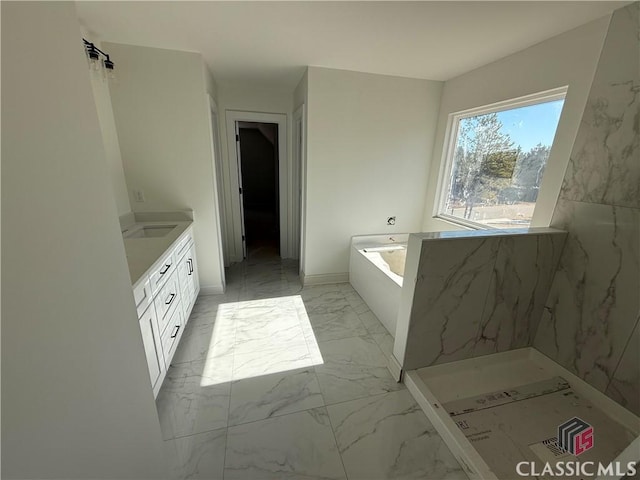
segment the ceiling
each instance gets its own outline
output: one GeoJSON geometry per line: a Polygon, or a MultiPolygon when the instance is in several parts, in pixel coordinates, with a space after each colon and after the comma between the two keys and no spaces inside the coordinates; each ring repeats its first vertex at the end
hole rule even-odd
{"type": "Polygon", "coordinates": [[[269,88],[291,89],[298,83],[307,65],[435,80],[446,80],[503,57],[605,15],[629,2],[594,1],[578,2],[539,1],[535,2],[382,1],[378,2],[323,1],[247,2],[134,1],[128,2],[104,1],[78,1],[77,6],[80,23],[102,40],[144,46],[201,52],[218,83],[223,85],[240,83],[269,88]]]}

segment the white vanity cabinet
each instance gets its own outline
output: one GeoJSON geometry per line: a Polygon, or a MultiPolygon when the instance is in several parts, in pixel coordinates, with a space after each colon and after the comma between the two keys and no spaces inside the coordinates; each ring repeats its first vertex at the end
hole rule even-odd
{"type": "Polygon", "coordinates": [[[157,396],[183,332],[199,291],[194,245],[191,226],[189,227],[158,259],[141,277],[134,286],[133,290],[151,383],[153,388],[154,396],[157,396]]]}
{"type": "Polygon", "coordinates": [[[186,316],[190,314],[198,294],[199,290],[199,286],[198,275],[196,267],[195,247],[192,241],[183,246],[177,256],[181,258],[178,262],[178,278],[180,285],[182,296],[182,302],[183,310],[186,316]]]}
{"type": "Polygon", "coordinates": [[[139,318],[139,323],[149,371],[150,379],[155,397],[160,389],[164,375],[165,367],[162,348],[158,348],[160,344],[159,334],[157,326],[155,310],[152,304],[139,318]]]}

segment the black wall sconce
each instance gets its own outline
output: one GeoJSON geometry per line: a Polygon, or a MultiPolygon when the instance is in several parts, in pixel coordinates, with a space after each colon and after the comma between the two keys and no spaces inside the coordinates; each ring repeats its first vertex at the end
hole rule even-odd
{"type": "Polygon", "coordinates": [[[101,50],[92,43],[83,38],[85,50],[89,59],[90,68],[94,71],[100,71],[102,68],[107,79],[113,80],[115,79],[114,64],[109,55],[101,50]],[[101,62],[101,56],[103,57],[101,62]]]}

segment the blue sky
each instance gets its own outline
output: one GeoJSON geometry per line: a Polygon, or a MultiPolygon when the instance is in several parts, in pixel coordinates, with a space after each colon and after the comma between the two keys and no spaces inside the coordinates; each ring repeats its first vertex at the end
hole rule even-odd
{"type": "Polygon", "coordinates": [[[552,144],[564,101],[565,100],[557,100],[496,113],[498,117],[503,124],[503,131],[509,134],[513,141],[518,145],[520,145],[523,151],[527,151],[539,143],[546,145],[552,144]]]}

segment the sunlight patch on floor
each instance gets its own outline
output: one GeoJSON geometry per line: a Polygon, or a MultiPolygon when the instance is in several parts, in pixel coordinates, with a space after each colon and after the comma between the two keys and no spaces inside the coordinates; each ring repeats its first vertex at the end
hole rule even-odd
{"type": "Polygon", "coordinates": [[[202,375],[201,386],[208,386],[226,382],[273,374],[322,364],[323,360],[302,299],[299,295],[228,303],[219,305],[202,375]]]}

